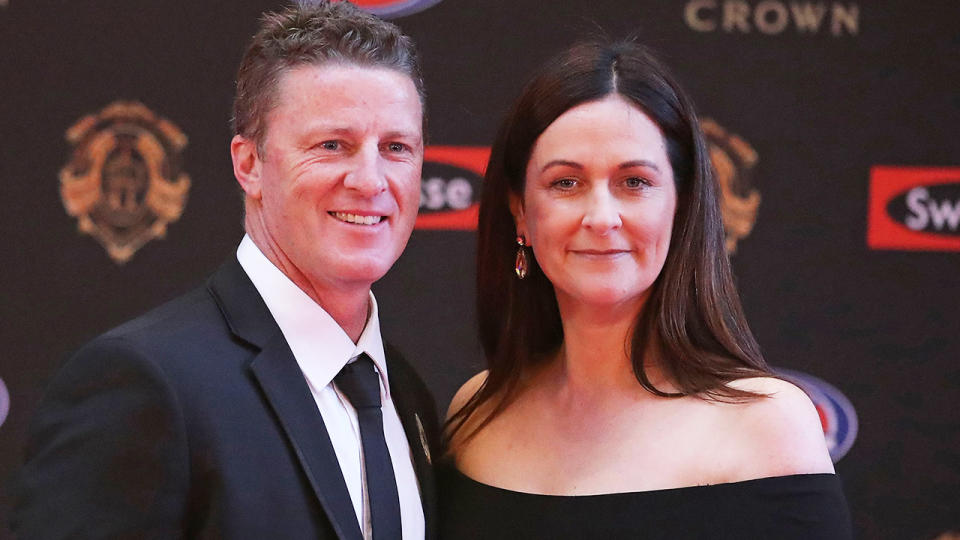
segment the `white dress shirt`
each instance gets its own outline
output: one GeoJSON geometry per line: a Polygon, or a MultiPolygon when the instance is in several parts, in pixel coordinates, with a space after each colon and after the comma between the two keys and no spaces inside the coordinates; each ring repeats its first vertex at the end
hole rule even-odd
{"type": "Polygon", "coordinates": [[[365,539],[373,538],[366,483],[363,473],[362,447],[356,411],[332,381],[345,364],[362,353],[367,353],[373,361],[380,375],[382,410],[385,436],[397,483],[404,539],[424,539],[425,527],[418,482],[414,470],[410,448],[389,391],[388,375],[379,324],[377,304],[371,291],[369,316],[365,327],[356,345],[333,318],[266,258],[249,236],[244,236],[237,250],[238,261],[260,294],[279,327],[306,379],[328,432],[365,539]]]}

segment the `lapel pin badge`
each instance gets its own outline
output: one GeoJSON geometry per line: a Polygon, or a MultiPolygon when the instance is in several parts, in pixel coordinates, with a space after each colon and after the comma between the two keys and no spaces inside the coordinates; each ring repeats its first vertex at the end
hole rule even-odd
{"type": "Polygon", "coordinates": [[[422,447],[428,464],[432,465],[432,460],[428,442],[421,420],[418,414],[415,413],[415,419],[418,431],[419,437],[420,442],[422,447]]]}

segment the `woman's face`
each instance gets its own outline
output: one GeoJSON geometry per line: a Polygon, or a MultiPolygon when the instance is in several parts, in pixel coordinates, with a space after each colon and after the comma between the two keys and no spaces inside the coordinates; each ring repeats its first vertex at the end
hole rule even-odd
{"type": "Polygon", "coordinates": [[[628,303],[641,304],[662,269],[669,247],[677,197],[672,168],[668,160],[665,141],[658,126],[642,111],[619,96],[612,95],[601,100],[582,104],[567,111],[550,124],[535,142],[526,171],[526,182],[522,201],[512,197],[511,209],[516,219],[518,234],[525,236],[540,266],[554,287],[561,306],[570,302],[600,307],[628,303]]]}

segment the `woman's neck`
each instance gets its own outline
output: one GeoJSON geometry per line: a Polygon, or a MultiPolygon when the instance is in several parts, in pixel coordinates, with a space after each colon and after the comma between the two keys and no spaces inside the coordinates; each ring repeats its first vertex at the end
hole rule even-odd
{"type": "MultiPolygon", "coordinates": [[[[632,344],[637,321],[648,296],[620,304],[591,305],[558,294],[557,298],[564,335],[563,342],[554,361],[545,366],[543,383],[553,388],[557,397],[566,396],[574,401],[595,401],[599,403],[618,396],[633,401],[656,398],[655,394],[642,390],[633,369],[632,344]]],[[[655,388],[667,392],[675,392],[677,388],[659,365],[656,344],[644,340],[641,354],[644,372],[655,388]]],[[[656,340],[655,335],[648,338],[656,340]]]]}
{"type": "Polygon", "coordinates": [[[552,373],[553,382],[566,392],[584,399],[599,398],[612,392],[626,390],[632,393],[637,389],[637,383],[633,371],[630,353],[633,329],[642,305],[642,300],[625,305],[594,306],[558,297],[558,301],[564,333],[564,340],[552,373]]]}

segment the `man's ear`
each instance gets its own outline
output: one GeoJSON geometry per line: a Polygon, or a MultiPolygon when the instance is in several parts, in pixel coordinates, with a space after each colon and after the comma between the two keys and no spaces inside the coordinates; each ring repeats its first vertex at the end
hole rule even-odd
{"type": "Polygon", "coordinates": [[[508,194],[509,202],[510,213],[513,215],[516,226],[516,234],[523,237],[527,240],[529,240],[525,220],[525,216],[522,197],[512,192],[508,194]]]}
{"type": "Polygon", "coordinates": [[[261,193],[261,162],[257,148],[257,143],[241,135],[235,135],[232,140],[230,149],[235,177],[247,196],[259,200],[261,193]]]}

